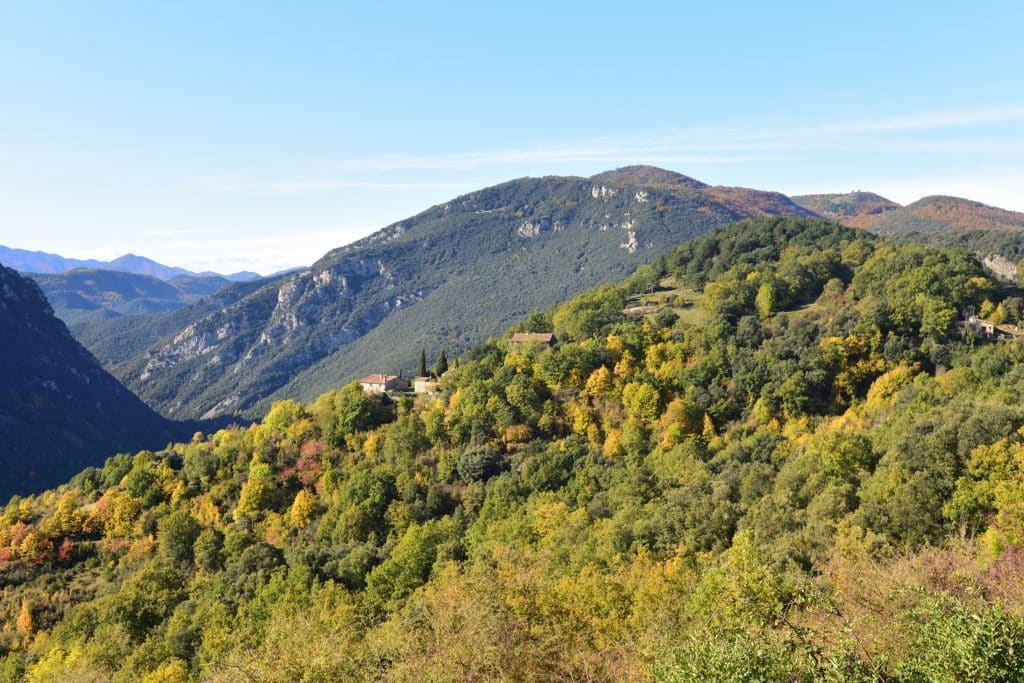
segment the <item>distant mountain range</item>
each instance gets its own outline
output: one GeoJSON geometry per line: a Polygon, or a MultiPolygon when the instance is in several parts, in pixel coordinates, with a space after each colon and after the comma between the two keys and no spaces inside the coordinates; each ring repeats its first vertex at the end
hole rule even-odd
{"type": "Polygon", "coordinates": [[[824,217],[852,227],[864,228],[898,242],[917,243],[946,248],[957,247],[973,252],[1002,277],[1011,279],[1015,276],[1016,264],[1024,258],[1024,213],[997,208],[967,199],[947,196],[929,196],[904,206],[869,192],[854,192],[846,194],[805,195],[792,197],[796,203],[824,217]]]}
{"type": "Polygon", "coordinates": [[[86,349],[72,337],[62,321],[56,318],[38,285],[11,269],[0,266],[0,327],[3,341],[0,351],[0,498],[57,485],[88,466],[99,465],[113,453],[163,447],[169,440],[186,438],[198,425],[174,424],[155,413],[106,371],[86,349]]]}
{"type": "Polygon", "coordinates": [[[12,248],[0,245],[0,263],[23,273],[57,274],[81,268],[110,270],[151,276],[160,280],[167,281],[181,276],[200,277],[217,277],[232,281],[245,281],[262,277],[257,273],[244,271],[227,275],[211,272],[195,273],[182,268],[166,266],[150,259],[132,254],[127,254],[111,261],[85,260],[69,258],[50,253],[12,248]]]}
{"type": "Polygon", "coordinates": [[[794,202],[824,218],[852,227],[870,228],[887,214],[902,209],[902,206],[890,200],[870,192],[855,191],[843,194],[828,194],[800,195],[792,197],[794,202]]]}
{"type": "Polygon", "coordinates": [[[882,234],[900,234],[912,232],[937,232],[946,230],[1005,231],[1011,232],[1024,231],[1024,213],[1016,212],[989,206],[972,200],[947,196],[929,196],[904,206],[873,193],[857,191],[845,194],[828,194],[793,196],[794,202],[821,216],[852,227],[866,228],[882,234]]]}
{"type": "Polygon", "coordinates": [[[199,276],[179,275],[165,281],[152,276],[112,270],[80,268],[59,274],[28,274],[41,288],[54,309],[56,315],[70,325],[127,315],[145,315],[168,312],[184,307],[214,293],[231,284],[228,279],[218,276],[199,276]]]}
{"type": "Polygon", "coordinates": [[[732,221],[763,216],[825,217],[847,225],[884,233],[898,240],[962,246],[980,254],[1002,254],[1010,260],[1024,244],[1024,215],[960,199],[931,196],[905,207],[870,192],[793,197],[752,189],[709,185],[678,173],[649,166],[632,166],[588,177],[523,178],[468,194],[387,227],[359,242],[331,251],[307,269],[257,281],[234,284],[183,308],[159,314],[82,317],[72,323],[73,331],[115,375],[154,408],[175,419],[261,414],[271,401],[281,398],[309,399],[369,372],[413,372],[422,349],[432,358],[441,350],[458,351],[502,331],[514,321],[598,284],[618,280],[671,247],[732,221]]]}

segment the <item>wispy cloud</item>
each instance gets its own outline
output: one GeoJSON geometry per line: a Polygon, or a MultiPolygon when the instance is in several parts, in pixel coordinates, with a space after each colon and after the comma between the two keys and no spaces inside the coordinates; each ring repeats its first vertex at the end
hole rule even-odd
{"type": "Polygon", "coordinates": [[[340,189],[356,189],[389,191],[402,190],[457,190],[466,187],[466,182],[420,182],[414,181],[402,182],[376,181],[356,179],[319,179],[315,178],[277,179],[273,178],[265,179],[242,175],[209,175],[190,178],[186,183],[187,187],[217,191],[265,191],[286,193],[307,190],[340,189]]]}
{"type": "MultiPolygon", "coordinates": [[[[783,166],[834,169],[821,179],[834,190],[843,167],[835,161],[857,155],[876,155],[879,161],[861,165],[875,172],[908,161],[924,168],[927,176],[945,160],[964,168],[968,161],[982,173],[996,165],[1012,163],[1024,155],[1024,138],[1006,134],[1007,125],[1024,121],[1024,104],[995,105],[914,112],[910,114],[836,117],[765,114],[708,125],[567,140],[557,144],[513,146],[431,154],[395,153],[320,161],[315,169],[264,177],[239,174],[214,175],[192,178],[190,185],[209,191],[237,191],[284,194],[348,190],[392,192],[396,197],[413,191],[465,193],[497,178],[550,173],[578,173],[581,169],[643,163],[695,169],[727,168],[717,174],[724,179],[746,174],[747,182],[766,189],[788,189],[774,186],[775,176],[766,181],[758,177],[783,166]]],[[[897,189],[923,186],[931,178],[916,180],[911,173],[889,185],[897,189]]],[[[972,188],[980,184],[961,177],[942,186],[972,188]]],[[[1010,197],[1007,181],[1000,178],[998,200],[1010,197]]],[[[867,178],[864,187],[881,187],[867,178]]]]}
{"type": "Polygon", "coordinates": [[[404,190],[426,189],[455,190],[464,188],[467,183],[453,182],[382,182],[351,180],[273,180],[264,182],[254,181],[255,186],[283,192],[307,190],[330,189],[404,190]]]}
{"type": "MultiPolygon", "coordinates": [[[[791,121],[765,121],[749,120],[716,127],[696,127],[572,141],[567,144],[428,155],[390,154],[338,160],[332,165],[337,172],[398,171],[469,171],[487,167],[523,165],[549,165],[590,162],[616,162],[624,159],[695,164],[744,164],[754,162],[790,161],[800,151],[866,144],[893,144],[892,134],[925,132],[1024,121],[1024,104],[923,112],[908,115],[826,121],[810,119],[796,125],[791,121]]],[[[955,141],[906,141],[902,144],[932,145],[938,151],[942,145],[956,145],[955,141]]]]}
{"type": "Polygon", "coordinates": [[[697,164],[730,164],[760,161],[786,160],[785,156],[777,154],[768,155],[752,153],[749,147],[731,142],[713,144],[679,141],[677,133],[667,133],[659,140],[628,139],[595,141],[573,145],[516,149],[509,148],[467,153],[434,155],[387,155],[343,160],[333,163],[334,168],[340,172],[377,171],[468,171],[497,166],[543,166],[569,163],[606,162],[621,159],[637,159],[697,164]],[[739,154],[729,154],[733,151],[743,151],[739,154]]]}
{"type": "Polygon", "coordinates": [[[1024,120],[1024,104],[1004,106],[968,108],[951,110],[926,112],[906,115],[822,125],[821,132],[838,133],[904,132],[931,130],[987,124],[1020,121],[1024,120]]]}
{"type": "Polygon", "coordinates": [[[202,231],[195,229],[173,228],[159,228],[155,229],[140,230],[138,234],[145,236],[158,237],[174,237],[190,235],[197,235],[202,234],[202,231]]]}

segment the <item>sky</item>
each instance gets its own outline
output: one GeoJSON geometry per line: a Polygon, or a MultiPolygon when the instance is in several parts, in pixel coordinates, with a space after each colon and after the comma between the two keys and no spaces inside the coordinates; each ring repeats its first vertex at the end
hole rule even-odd
{"type": "Polygon", "coordinates": [[[82,258],[110,258],[129,252],[195,270],[271,272],[312,262],[326,252],[460,194],[522,176],[581,175],[637,163],[660,165],[713,184],[748,186],[790,194],[871,190],[905,204],[929,194],[950,194],[1024,212],[1024,2],[602,3],[598,2],[408,3],[379,2],[0,2],[0,244],[82,258]]]}

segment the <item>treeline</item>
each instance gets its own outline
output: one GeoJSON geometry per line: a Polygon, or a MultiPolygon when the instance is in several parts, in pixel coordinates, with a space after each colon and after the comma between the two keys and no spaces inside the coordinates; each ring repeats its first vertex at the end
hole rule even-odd
{"type": "Polygon", "coordinates": [[[1018,342],[972,346],[958,341],[954,324],[962,307],[1000,304],[1000,292],[968,253],[899,246],[824,222],[775,219],[729,226],[674,251],[619,286],[601,287],[526,320],[512,331],[551,331],[555,346],[494,339],[464,355],[441,381],[441,396],[393,401],[350,385],[306,404],[278,402],[260,424],[217,432],[162,451],[117,456],[55,491],[9,503],[0,517],[0,646],[7,680],[565,680],[1018,680],[1024,634],[1024,409],[1024,347],[1018,342]],[[642,318],[622,313],[631,294],[681,284],[703,288],[704,324],[690,325],[663,311],[642,318]]]}

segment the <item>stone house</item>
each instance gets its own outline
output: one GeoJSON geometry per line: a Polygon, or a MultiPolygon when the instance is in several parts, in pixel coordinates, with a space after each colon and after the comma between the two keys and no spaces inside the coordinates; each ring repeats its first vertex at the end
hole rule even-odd
{"type": "Polygon", "coordinates": [[[426,376],[415,378],[413,382],[414,393],[424,394],[437,393],[439,384],[438,380],[432,377],[426,376]]]}
{"type": "Polygon", "coordinates": [[[520,333],[515,333],[510,339],[510,343],[515,344],[532,344],[536,343],[549,345],[553,345],[555,336],[551,333],[520,333]]]}
{"type": "Polygon", "coordinates": [[[365,392],[372,393],[399,392],[408,391],[410,387],[409,382],[397,375],[381,374],[372,374],[359,380],[359,381],[365,392]]]}

